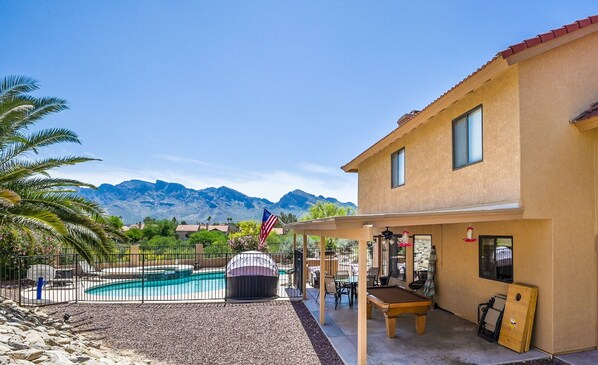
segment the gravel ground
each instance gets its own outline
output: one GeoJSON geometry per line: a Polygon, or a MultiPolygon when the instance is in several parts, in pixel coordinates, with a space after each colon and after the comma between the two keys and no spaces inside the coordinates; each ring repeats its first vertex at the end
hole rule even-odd
{"type": "Polygon", "coordinates": [[[66,311],[72,316],[71,321],[74,331],[94,340],[101,340],[104,345],[121,350],[129,350],[146,357],[170,364],[270,364],[274,363],[295,364],[319,364],[342,365],[342,361],[305,306],[302,302],[273,301],[260,303],[224,304],[75,304],[46,307],[47,313],[61,318],[66,311]]]}

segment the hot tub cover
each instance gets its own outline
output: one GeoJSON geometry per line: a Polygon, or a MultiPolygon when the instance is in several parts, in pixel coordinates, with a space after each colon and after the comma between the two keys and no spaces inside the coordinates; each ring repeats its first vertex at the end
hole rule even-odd
{"type": "Polygon", "coordinates": [[[271,256],[265,253],[258,251],[245,251],[233,257],[228,264],[226,269],[228,277],[237,276],[278,276],[278,266],[271,256]]]}

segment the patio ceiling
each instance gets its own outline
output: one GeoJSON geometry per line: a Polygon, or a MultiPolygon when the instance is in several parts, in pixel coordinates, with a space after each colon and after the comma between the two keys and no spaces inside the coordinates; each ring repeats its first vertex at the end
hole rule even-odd
{"type": "Polygon", "coordinates": [[[375,234],[387,227],[448,224],[514,220],[523,219],[524,209],[517,203],[504,203],[500,204],[467,207],[456,209],[434,210],[415,212],[368,214],[349,216],[333,217],[287,224],[284,226],[298,234],[354,239],[363,239],[363,226],[372,226],[375,234]]]}

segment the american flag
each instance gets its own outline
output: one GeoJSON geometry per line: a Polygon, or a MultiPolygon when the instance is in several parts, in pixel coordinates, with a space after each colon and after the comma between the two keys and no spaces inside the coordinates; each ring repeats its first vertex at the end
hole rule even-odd
{"type": "Polygon", "coordinates": [[[266,240],[269,234],[278,220],[278,217],[270,213],[268,210],[264,209],[261,228],[260,230],[259,239],[260,243],[263,244],[266,240]]]}

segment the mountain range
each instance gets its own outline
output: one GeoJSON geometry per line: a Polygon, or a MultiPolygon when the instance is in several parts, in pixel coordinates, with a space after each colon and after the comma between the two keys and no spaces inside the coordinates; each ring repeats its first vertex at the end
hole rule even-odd
{"type": "Polygon", "coordinates": [[[190,189],[180,184],[167,182],[158,180],[154,183],[138,180],[129,180],[116,185],[102,184],[96,189],[81,188],[78,194],[101,205],[108,214],[122,217],[126,225],[141,221],[146,217],[160,219],[176,217],[178,221],[185,221],[189,224],[205,223],[210,216],[212,222],[226,222],[228,217],[232,218],[234,222],[244,220],[261,220],[262,212],[264,207],[274,214],[287,213],[293,214],[299,218],[305,215],[308,211],[310,206],[319,201],[328,202],[344,207],[356,210],[356,205],[352,203],[342,203],[334,198],[313,195],[300,190],[295,190],[286,194],[276,203],[263,198],[251,197],[235,190],[224,186],[216,188],[212,187],[199,190],[190,189]]]}

